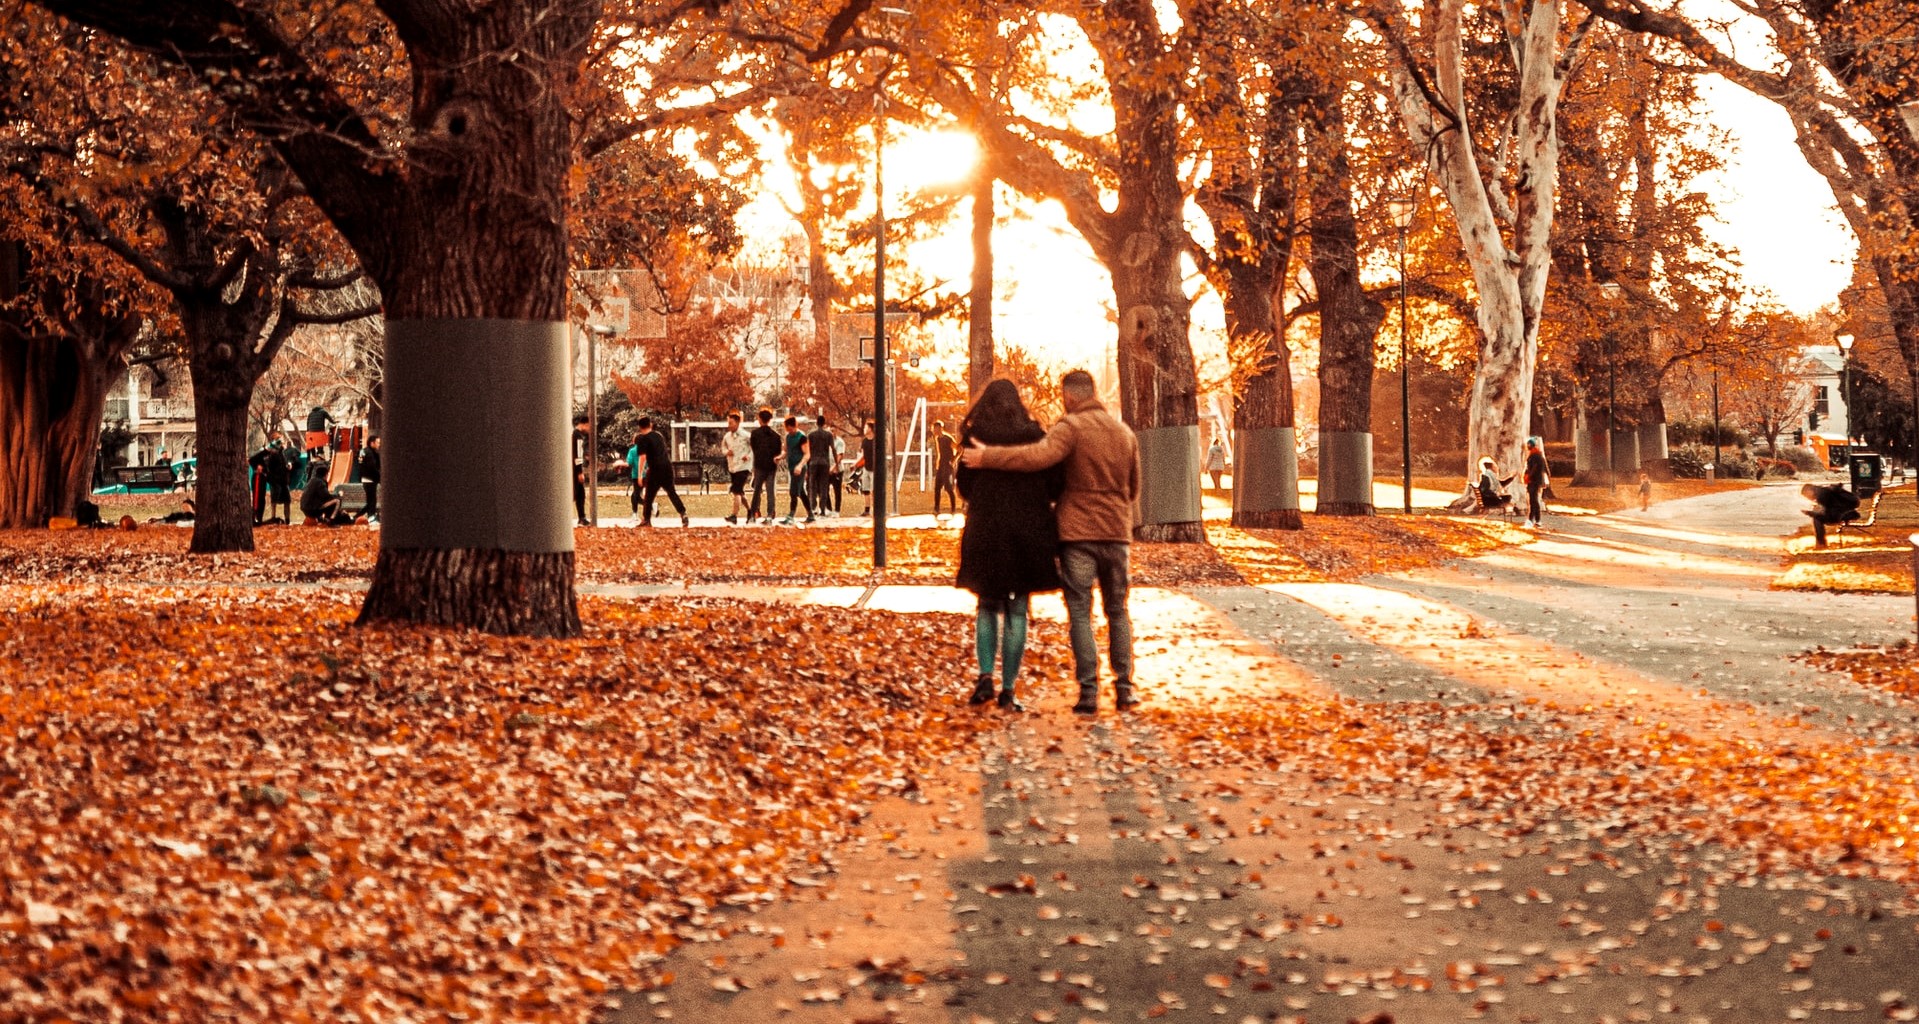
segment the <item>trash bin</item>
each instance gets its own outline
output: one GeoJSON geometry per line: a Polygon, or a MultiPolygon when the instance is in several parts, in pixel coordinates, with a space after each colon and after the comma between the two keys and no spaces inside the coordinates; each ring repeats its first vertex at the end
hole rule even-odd
{"type": "Polygon", "coordinates": [[[1705,465],[1705,479],[1709,482],[1715,480],[1716,472],[1716,466],[1710,463],[1705,465]]]}
{"type": "Polygon", "coordinates": [[[1869,499],[1883,488],[1885,474],[1885,458],[1876,452],[1855,449],[1848,454],[1851,488],[1854,496],[1862,501],[1869,499]]]}

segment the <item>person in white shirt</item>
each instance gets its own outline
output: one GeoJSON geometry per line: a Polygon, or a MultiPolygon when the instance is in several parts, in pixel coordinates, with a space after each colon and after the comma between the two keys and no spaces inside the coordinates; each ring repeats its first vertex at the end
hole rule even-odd
{"type": "Polygon", "coordinates": [[[743,418],[741,412],[736,410],[728,414],[728,426],[721,438],[721,447],[730,477],[731,512],[724,520],[730,524],[737,524],[741,510],[746,504],[745,489],[752,469],[753,459],[748,432],[742,426],[743,418]]]}

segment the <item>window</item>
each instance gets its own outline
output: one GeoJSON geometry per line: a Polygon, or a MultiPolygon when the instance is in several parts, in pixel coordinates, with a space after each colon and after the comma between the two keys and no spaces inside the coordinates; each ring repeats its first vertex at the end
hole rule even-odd
{"type": "Polygon", "coordinates": [[[1830,415],[1829,402],[1829,388],[1824,385],[1816,385],[1812,411],[1823,417],[1830,415]]]}

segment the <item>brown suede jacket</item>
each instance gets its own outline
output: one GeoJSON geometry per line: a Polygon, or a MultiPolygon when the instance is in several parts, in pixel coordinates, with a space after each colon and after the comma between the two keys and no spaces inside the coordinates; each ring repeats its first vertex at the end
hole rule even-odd
{"type": "Polygon", "coordinates": [[[1133,431],[1093,399],[1074,404],[1043,440],[1026,445],[986,448],[980,458],[981,468],[1036,472],[1064,461],[1066,482],[1055,509],[1061,542],[1130,542],[1136,522],[1141,473],[1137,440],[1133,431]]]}

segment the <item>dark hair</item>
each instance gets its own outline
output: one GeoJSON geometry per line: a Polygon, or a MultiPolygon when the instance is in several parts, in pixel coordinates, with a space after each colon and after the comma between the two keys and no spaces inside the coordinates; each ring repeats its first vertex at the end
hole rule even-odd
{"type": "Polygon", "coordinates": [[[821,412],[815,419],[816,425],[819,429],[826,429],[828,425],[828,419],[825,413],[821,412]]]}
{"type": "Polygon", "coordinates": [[[988,383],[961,422],[961,438],[973,438],[989,444],[1025,443],[1043,438],[1044,432],[1025,407],[1016,386],[1008,379],[998,378],[988,383]]]}
{"type": "Polygon", "coordinates": [[[783,425],[787,427],[797,427],[797,418],[794,416],[787,416],[783,421],[783,425]]]}
{"type": "Polygon", "coordinates": [[[573,420],[573,424],[576,426],[589,423],[590,421],[590,417],[586,415],[576,415],[573,420]]]}
{"type": "Polygon", "coordinates": [[[727,419],[743,419],[742,413],[738,410],[732,410],[727,415],[727,419]]]}
{"type": "Polygon", "coordinates": [[[650,415],[642,415],[637,422],[637,426],[643,430],[652,428],[653,422],[650,415]]]}
{"type": "Polygon", "coordinates": [[[757,417],[762,425],[769,424],[773,416],[773,411],[769,408],[763,407],[757,411],[757,417]]]}

